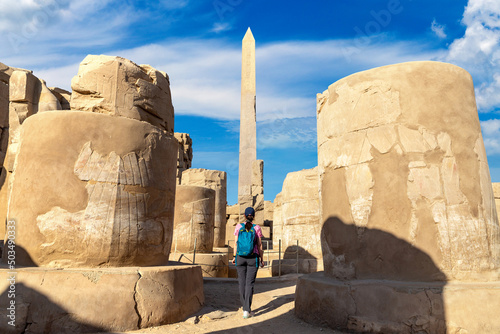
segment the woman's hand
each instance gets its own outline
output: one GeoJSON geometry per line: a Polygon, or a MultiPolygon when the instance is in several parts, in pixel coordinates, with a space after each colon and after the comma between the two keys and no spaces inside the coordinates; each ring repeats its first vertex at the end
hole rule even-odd
{"type": "Polygon", "coordinates": [[[233,257],[232,262],[231,260],[232,264],[235,264],[235,261],[236,257],[233,257]]]}
{"type": "Polygon", "coordinates": [[[264,268],[264,262],[262,258],[260,261],[260,264],[261,268],[264,268]]]}

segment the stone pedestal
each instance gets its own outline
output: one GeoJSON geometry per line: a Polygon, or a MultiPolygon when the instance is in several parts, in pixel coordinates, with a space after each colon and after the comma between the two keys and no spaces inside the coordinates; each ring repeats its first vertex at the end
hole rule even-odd
{"type": "MultiPolygon", "coordinates": [[[[466,71],[453,65],[434,62],[413,62],[378,68],[352,75],[333,84],[322,94],[318,94],[318,150],[322,228],[321,237],[326,283],[322,283],[319,304],[332,310],[327,314],[321,311],[321,320],[338,329],[349,329],[384,333],[389,332],[414,333],[423,330],[434,333],[452,332],[457,328],[466,333],[497,333],[499,322],[487,313],[498,288],[500,268],[500,233],[489,172],[475,101],[472,79],[466,71]],[[478,293],[460,287],[477,288],[478,293]]],[[[314,308],[307,302],[314,299],[315,281],[297,287],[296,313],[301,317],[309,320],[314,308]]]]}
{"type": "Polygon", "coordinates": [[[209,188],[196,186],[178,185],[176,191],[174,228],[172,250],[183,253],[192,253],[194,250],[196,240],[196,253],[211,253],[213,249],[214,235],[215,190],[209,188]]]}
{"type": "Polygon", "coordinates": [[[128,331],[178,322],[199,310],[204,302],[203,284],[200,266],[169,266],[165,267],[86,268],[74,269],[18,268],[13,272],[6,269],[0,269],[0,316],[3,320],[0,323],[0,333],[48,333],[115,332],[128,331]],[[6,316],[15,313],[14,327],[7,323],[12,320],[6,316]],[[16,307],[14,312],[8,309],[12,304],[16,307]],[[16,283],[14,288],[10,285],[11,281],[16,283]],[[9,281],[12,276],[16,278],[9,281]]]}
{"type": "Polygon", "coordinates": [[[464,282],[412,282],[384,280],[358,280],[344,281],[331,279],[322,272],[301,276],[297,284],[295,299],[295,315],[308,322],[359,333],[475,333],[494,334],[500,332],[500,320],[496,313],[500,306],[500,281],[468,283],[464,282]]]}
{"type": "MultiPolygon", "coordinates": [[[[201,266],[202,273],[203,277],[219,277],[228,278],[228,264],[229,264],[227,251],[224,253],[196,253],[194,257],[194,265],[201,266]]],[[[170,257],[171,261],[188,264],[193,264],[193,253],[172,253],[170,257]]]]}

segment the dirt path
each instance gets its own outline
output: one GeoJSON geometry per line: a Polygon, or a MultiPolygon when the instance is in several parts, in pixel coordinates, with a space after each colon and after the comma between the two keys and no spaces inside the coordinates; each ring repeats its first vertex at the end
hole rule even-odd
{"type": "Polygon", "coordinates": [[[289,333],[293,334],[306,333],[329,333],[342,334],[327,328],[310,325],[295,317],[294,312],[294,297],[297,275],[278,278],[257,279],[252,306],[255,316],[248,319],[243,319],[239,301],[238,284],[235,279],[204,279],[205,305],[202,310],[192,317],[183,322],[141,330],[129,332],[127,334],[145,333],[149,334],[172,333],[227,333],[248,334],[257,333],[268,334],[289,333]]]}

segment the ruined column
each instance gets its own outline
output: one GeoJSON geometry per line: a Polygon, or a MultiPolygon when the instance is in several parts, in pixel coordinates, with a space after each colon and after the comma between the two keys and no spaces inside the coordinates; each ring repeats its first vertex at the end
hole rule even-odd
{"type": "Polygon", "coordinates": [[[206,187],[187,185],[178,185],[176,190],[174,228],[172,250],[182,253],[193,253],[195,241],[196,238],[196,253],[210,253],[213,251],[214,229],[215,195],[215,190],[206,187]]]}
{"type": "Polygon", "coordinates": [[[500,322],[492,310],[500,307],[500,231],[471,77],[466,71],[454,65],[436,62],[411,62],[377,68],[351,75],[336,82],[317,97],[318,143],[322,232],[321,239],[325,272],[299,278],[296,295],[296,315],[309,321],[322,320],[334,328],[357,332],[394,333],[427,333],[482,332],[484,327],[491,333],[500,331],[500,322]],[[319,305],[329,305],[324,311],[319,305]]]}
{"type": "Polygon", "coordinates": [[[182,172],[182,185],[186,185],[207,187],[215,191],[215,204],[214,227],[214,236],[213,247],[224,247],[225,243],[226,226],[227,184],[226,172],[213,170],[201,169],[195,168],[197,169],[188,169],[182,172]]]}
{"type": "Polygon", "coordinates": [[[242,41],[242,66],[241,89],[240,137],[239,162],[238,199],[240,207],[240,214],[243,215],[245,208],[249,206],[253,206],[252,185],[253,164],[256,159],[256,91],[255,68],[255,40],[249,27],[242,41]]]}

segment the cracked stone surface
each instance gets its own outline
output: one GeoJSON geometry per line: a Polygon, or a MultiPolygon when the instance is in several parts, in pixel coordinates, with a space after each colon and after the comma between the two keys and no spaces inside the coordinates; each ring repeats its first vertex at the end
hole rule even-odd
{"type": "Polygon", "coordinates": [[[71,109],[104,114],[129,118],[148,122],[165,130],[173,135],[174,121],[174,109],[172,105],[169,79],[166,73],[159,71],[148,65],[138,65],[129,60],[119,57],[99,55],[88,55],[81,63],[77,74],[73,79],[71,85],[73,91],[70,103],[71,109]]]}
{"type": "Polygon", "coordinates": [[[180,185],[176,187],[174,228],[172,246],[172,251],[177,250],[177,252],[186,253],[193,252],[196,240],[196,252],[205,253],[212,253],[214,245],[214,227],[215,205],[216,191],[207,187],[184,185],[180,185]]]}
{"type": "Polygon", "coordinates": [[[188,169],[182,172],[182,179],[181,184],[186,185],[207,187],[215,191],[215,204],[214,227],[214,240],[213,247],[225,247],[226,223],[226,214],[227,192],[227,173],[223,171],[210,170],[198,168],[196,169],[188,169]]]}
{"type": "Polygon", "coordinates": [[[177,147],[177,140],[150,124],[134,120],[78,111],[54,111],[38,114],[28,118],[22,128],[22,143],[17,159],[18,170],[14,171],[8,216],[17,219],[19,229],[16,238],[17,246],[24,250],[17,258],[18,264],[53,266],[58,267],[159,265],[167,262],[171,245],[173,225],[177,147]]]}
{"type": "MultiPolygon", "coordinates": [[[[204,303],[203,281],[200,267],[190,266],[170,266],[168,267],[129,267],[125,268],[73,269],[18,268],[16,278],[16,326],[12,327],[5,321],[0,322],[0,333],[53,333],[108,332],[127,331],[154,326],[169,324],[183,320],[198,311],[204,303]]],[[[11,299],[3,293],[0,297],[0,316],[6,319],[7,309],[11,299]]],[[[7,269],[0,269],[0,288],[3,292],[9,288],[7,279],[10,275],[7,269]]]]}
{"type": "Polygon", "coordinates": [[[375,277],[393,279],[412,279],[413,275],[426,280],[456,279],[465,280],[498,279],[500,266],[500,232],[483,141],[475,101],[472,81],[468,73],[453,65],[431,62],[413,62],[378,68],[348,76],[331,85],[326,91],[318,95],[318,155],[321,186],[323,232],[323,251],[326,271],[334,277],[343,277],[347,274],[353,278],[375,277]],[[382,249],[364,233],[367,228],[387,233],[407,243],[409,248],[423,251],[428,258],[421,256],[426,275],[418,274],[400,259],[391,257],[391,253],[402,251],[397,249],[382,249]],[[339,222],[352,227],[343,238],[353,241],[349,244],[328,228],[328,221],[333,227],[339,222]],[[374,258],[382,264],[382,271],[373,264],[374,258]]]}

